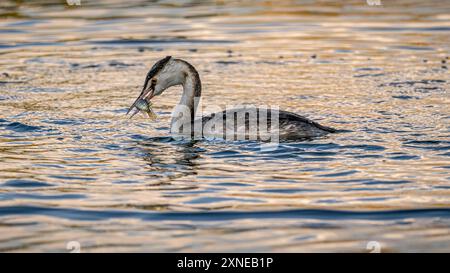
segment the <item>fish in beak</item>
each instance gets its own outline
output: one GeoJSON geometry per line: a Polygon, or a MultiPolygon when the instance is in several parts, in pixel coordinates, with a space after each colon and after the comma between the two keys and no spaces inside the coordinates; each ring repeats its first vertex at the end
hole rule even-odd
{"type": "Polygon", "coordinates": [[[135,110],[130,117],[130,119],[135,116],[138,112],[143,111],[141,112],[146,112],[151,119],[157,118],[156,117],[156,115],[151,108],[152,104],[150,101],[154,96],[154,88],[155,87],[151,86],[150,87],[146,89],[144,88],[141,93],[128,110],[127,115],[135,108],[135,110]]]}

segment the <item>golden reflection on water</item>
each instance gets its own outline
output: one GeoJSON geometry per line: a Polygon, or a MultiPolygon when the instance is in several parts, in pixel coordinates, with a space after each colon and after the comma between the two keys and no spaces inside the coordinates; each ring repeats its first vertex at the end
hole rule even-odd
{"type": "Polygon", "coordinates": [[[363,1],[244,1],[165,1],[154,3],[143,1],[100,1],[84,3],[79,7],[69,7],[62,1],[4,1],[0,6],[0,251],[65,251],[67,241],[79,240],[84,251],[365,251],[367,241],[380,240],[384,251],[448,251],[449,233],[448,211],[444,210],[434,217],[420,211],[407,215],[406,209],[449,208],[450,154],[448,76],[450,5],[445,1],[382,1],[382,6],[369,6],[363,1]],[[349,132],[305,142],[282,144],[276,152],[262,153],[257,143],[232,143],[212,141],[181,143],[167,141],[170,112],[179,99],[180,91],[174,88],[155,100],[155,108],[160,119],[151,123],[142,116],[130,121],[123,116],[141,87],[146,72],[155,61],[167,54],[188,60],[200,71],[203,85],[203,106],[244,104],[275,105],[349,132]],[[305,209],[356,211],[402,210],[392,219],[336,215],[320,210],[310,217],[300,217],[305,209]],[[215,220],[219,211],[282,212],[290,209],[299,209],[292,217],[268,216],[215,220]],[[192,212],[192,217],[175,220],[165,219],[163,212],[192,212]],[[210,212],[208,220],[194,220],[198,212],[210,212]],[[124,217],[109,213],[117,210],[128,212],[124,217]]]}

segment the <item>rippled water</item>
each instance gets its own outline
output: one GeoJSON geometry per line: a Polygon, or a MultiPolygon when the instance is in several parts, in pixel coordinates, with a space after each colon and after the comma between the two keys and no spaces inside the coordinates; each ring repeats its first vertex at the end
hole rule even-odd
{"type": "Polygon", "coordinates": [[[367,252],[368,241],[379,241],[382,251],[450,251],[450,107],[448,60],[450,44],[450,3],[446,1],[382,1],[383,6],[370,6],[364,1],[250,1],[82,1],[82,5],[70,7],[63,1],[7,1],[0,2],[0,251],[66,251],[68,241],[80,241],[82,251],[341,251],[367,252]],[[175,141],[168,137],[169,114],[181,95],[178,87],[154,100],[159,119],[153,122],[141,116],[129,121],[124,114],[139,92],[146,73],[155,61],[167,54],[190,61],[199,70],[203,84],[203,104],[224,106],[241,104],[274,105],[346,131],[310,141],[282,143],[276,151],[262,151],[256,142],[195,141],[175,141]]]}

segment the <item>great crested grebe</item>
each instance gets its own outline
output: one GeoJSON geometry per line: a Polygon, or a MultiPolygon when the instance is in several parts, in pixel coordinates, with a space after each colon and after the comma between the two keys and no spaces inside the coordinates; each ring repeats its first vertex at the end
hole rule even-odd
{"type": "MultiPolygon", "coordinates": [[[[172,114],[171,129],[171,133],[183,135],[199,135],[203,137],[211,136],[225,138],[229,139],[226,134],[230,134],[234,136],[238,135],[237,131],[249,135],[253,125],[257,134],[256,138],[262,140],[263,136],[262,131],[268,131],[272,134],[276,131],[280,140],[286,140],[310,138],[336,132],[335,129],[321,125],[315,122],[297,114],[280,110],[268,110],[261,115],[263,109],[256,107],[244,107],[229,109],[202,117],[195,119],[195,114],[197,110],[202,87],[199,74],[195,68],[189,63],[183,60],[174,58],[168,56],[155,63],[147,74],[143,88],[139,96],[128,110],[127,114],[134,109],[136,110],[131,117],[143,109],[141,105],[144,104],[150,105],[150,100],[154,97],[160,95],[171,86],[182,85],[183,91],[180,102],[175,108],[172,114]],[[236,124],[236,120],[241,123],[241,125],[236,124]],[[263,123],[264,130],[260,129],[263,123]],[[226,123],[231,120],[232,118],[232,123],[226,123]],[[276,129],[273,125],[276,124],[276,129]],[[253,110],[255,114],[251,113],[253,110]]],[[[146,110],[150,107],[144,107],[146,110]]]]}

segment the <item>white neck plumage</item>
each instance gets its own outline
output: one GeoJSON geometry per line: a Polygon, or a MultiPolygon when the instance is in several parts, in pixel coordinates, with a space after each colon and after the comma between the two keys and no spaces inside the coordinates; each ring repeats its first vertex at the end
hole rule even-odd
{"type": "Polygon", "coordinates": [[[187,129],[182,127],[184,126],[190,125],[194,119],[201,95],[201,82],[198,73],[193,66],[186,62],[179,60],[177,66],[175,73],[183,75],[183,80],[180,82],[183,87],[183,93],[180,100],[179,104],[175,107],[172,113],[171,130],[172,133],[181,133],[187,129]]]}

